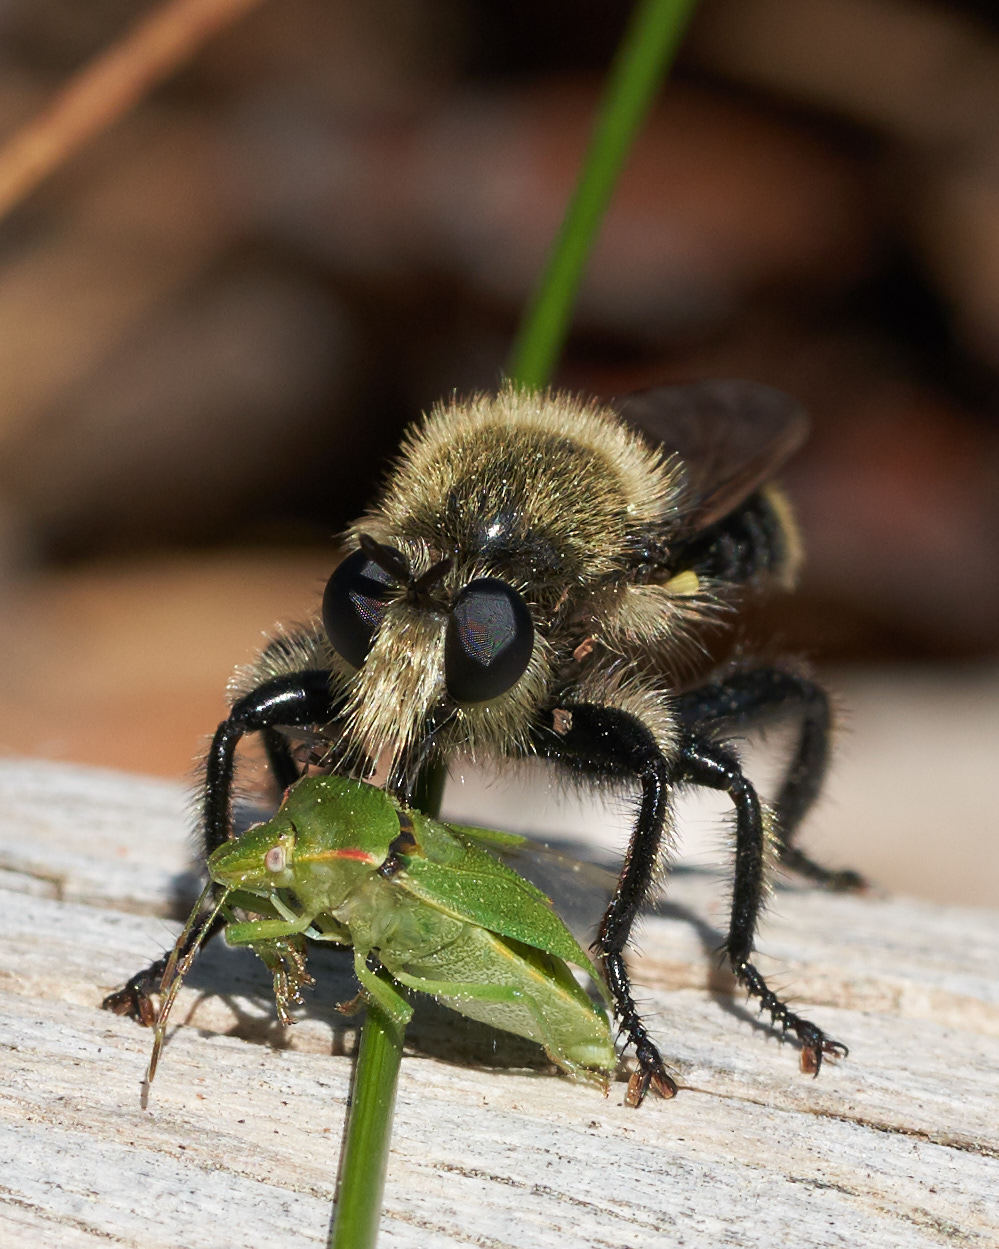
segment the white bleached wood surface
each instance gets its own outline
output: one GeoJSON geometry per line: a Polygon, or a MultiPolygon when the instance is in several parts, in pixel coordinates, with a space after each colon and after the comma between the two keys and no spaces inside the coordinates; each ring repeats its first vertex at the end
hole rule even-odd
{"type": "MultiPolygon", "coordinates": [[[[645,920],[634,970],[643,1003],[684,1088],[671,1104],[651,1099],[637,1113],[622,1106],[623,1083],[607,1098],[540,1069],[486,1067],[468,1062],[469,1040],[442,1027],[443,1011],[421,1022],[402,1070],[381,1244],[416,1249],[461,1246],[643,1249],[647,1246],[983,1246],[999,1244],[999,924],[995,913],[895,899],[833,897],[805,889],[780,890],[762,931],[763,965],[810,1017],[851,1046],[851,1056],[811,1079],[798,1073],[796,1049],[778,1043],[725,989],[713,954],[725,917],[725,885],[699,875],[676,874],[663,912],[645,920]]],[[[0,762],[0,1246],[318,1247],[325,1243],[351,1067],[352,1034],[338,1031],[327,1003],[349,995],[349,980],[337,959],[319,970],[320,990],[287,1038],[274,1023],[268,985],[250,956],[220,948],[205,952],[182,995],[148,1110],[139,1108],[139,1086],[152,1041],[149,1031],[99,1010],[101,997],[170,943],[178,925],[163,918],[190,856],[183,791],[171,784],[51,764],[0,762]]]]}

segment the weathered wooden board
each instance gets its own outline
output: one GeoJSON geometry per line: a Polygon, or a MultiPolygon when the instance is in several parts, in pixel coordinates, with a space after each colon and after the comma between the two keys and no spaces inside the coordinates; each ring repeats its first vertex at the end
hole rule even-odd
{"type": "MultiPolygon", "coordinates": [[[[683,1086],[677,1099],[627,1110],[618,1083],[608,1099],[539,1068],[494,1065],[525,1060],[527,1049],[468,1033],[441,1010],[419,1016],[401,1078],[382,1239],[385,1246],[591,1247],[700,1246],[992,1246],[999,1241],[999,923],[992,912],[877,898],[843,898],[795,888],[779,891],[762,932],[763,966],[809,1015],[852,1048],[848,1059],[826,1064],[816,1081],[799,1074],[794,1046],[779,1044],[729,992],[714,955],[725,918],[725,885],[698,873],[677,873],[664,908],[643,923],[634,974],[644,1003],[683,1086]]],[[[191,854],[183,791],[165,783],[53,765],[11,761],[0,767],[0,1246],[321,1246],[326,1236],[350,1074],[352,1036],[328,1005],[351,992],[346,967],[335,955],[320,970],[320,990],[288,1036],[275,1024],[266,978],[246,953],[209,948],[184,991],[147,1111],[138,1097],[152,1036],[133,1023],[98,1010],[102,995],[171,943],[177,925],[167,921],[191,854]]]]}

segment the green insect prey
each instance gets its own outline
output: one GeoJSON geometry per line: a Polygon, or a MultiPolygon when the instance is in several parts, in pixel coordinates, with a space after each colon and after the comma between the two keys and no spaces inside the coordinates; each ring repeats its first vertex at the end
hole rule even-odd
{"type": "Polygon", "coordinates": [[[184,958],[172,957],[163,978],[164,999],[147,1080],[153,1079],[170,1008],[199,944],[221,912],[228,943],[252,947],[272,972],[279,1015],[287,1023],[289,1005],[312,980],[306,969],[306,939],[353,947],[354,969],[363,994],[403,1027],[413,1014],[405,989],[421,991],[463,1015],[540,1043],[553,1063],[570,1075],[606,1087],[617,1062],[606,1013],[578,984],[568,965],[583,969],[604,993],[598,972],[544,895],[495,856],[495,851],[517,847],[523,837],[440,822],[397,805],[384,791],[352,779],[327,774],[304,778],[291,788],[276,816],[219,847],[207,860],[211,880],[177,946],[178,952],[213,888],[217,902],[184,958]]]}

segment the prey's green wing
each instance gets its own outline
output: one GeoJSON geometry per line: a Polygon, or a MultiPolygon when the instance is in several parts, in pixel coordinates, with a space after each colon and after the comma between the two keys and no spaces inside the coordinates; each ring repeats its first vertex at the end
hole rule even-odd
{"type": "Polygon", "coordinates": [[[445,822],[446,828],[459,837],[493,851],[502,851],[515,850],[529,844],[529,840],[525,835],[455,823],[449,820],[445,822]]]}
{"type": "Polygon", "coordinates": [[[400,857],[401,869],[392,876],[392,883],[423,902],[445,914],[548,953],[585,970],[599,985],[603,984],[593,964],[556,912],[547,896],[477,843],[481,842],[505,847],[523,844],[524,837],[444,825],[413,812],[416,846],[400,857]]]}

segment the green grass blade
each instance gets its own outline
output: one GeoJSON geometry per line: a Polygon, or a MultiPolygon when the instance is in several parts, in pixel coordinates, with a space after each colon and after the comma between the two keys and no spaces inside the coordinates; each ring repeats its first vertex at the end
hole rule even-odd
{"type": "Polygon", "coordinates": [[[603,102],[575,192],[539,283],[517,336],[508,365],[509,376],[526,387],[539,388],[548,384],[568,333],[573,306],[596,235],[632,143],[678,47],[697,0],[639,0],[613,64],[603,102]]]}
{"type": "Polygon", "coordinates": [[[404,1032],[373,1004],[368,1009],[361,1036],[346,1138],[341,1159],[340,1178],[329,1249],[373,1249],[377,1239],[399,1069],[401,1061],[404,1032]]]}

